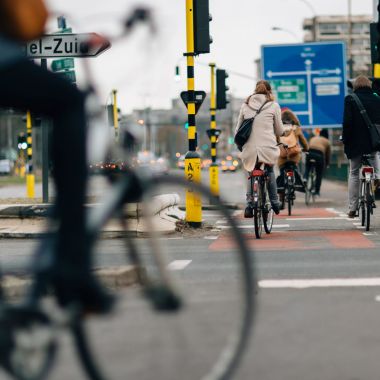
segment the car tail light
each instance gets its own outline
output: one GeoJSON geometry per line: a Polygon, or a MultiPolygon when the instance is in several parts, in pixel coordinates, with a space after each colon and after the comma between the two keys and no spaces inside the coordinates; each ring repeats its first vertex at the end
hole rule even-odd
{"type": "Polygon", "coordinates": [[[293,171],[289,171],[285,173],[287,174],[286,175],[289,177],[294,177],[294,172],[293,171]]]}
{"type": "Polygon", "coordinates": [[[252,171],[252,176],[261,176],[265,173],[261,170],[256,169],[252,171]]]}

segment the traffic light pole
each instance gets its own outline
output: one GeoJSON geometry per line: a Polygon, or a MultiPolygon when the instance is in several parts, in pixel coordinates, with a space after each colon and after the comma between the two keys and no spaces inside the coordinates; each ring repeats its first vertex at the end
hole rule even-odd
{"type": "Polygon", "coordinates": [[[114,121],[115,137],[115,141],[118,142],[119,140],[119,129],[118,116],[117,97],[117,90],[113,90],[112,92],[113,98],[113,117],[114,121]]]}
{"type": "MultiPolygon", "coordinates": [[[[211,155],[212,163],[209,168],[210,188],[211,192],[215,197],[219,197],[219,180],[218,165],[216,164],[217,152],[217,137],[215,133],[216,129],[216,106],[215,73],[215,66],[214,62],[209,64],[211,71],[211,88],[210,111],[210,127],[211,131],[210,135],[211,145],[211,155]]],[[[210,201],[212,204],[212,199],[210,201]]]]}
{"type": "MultiPolygon", "coordinates": [[[[43,117],[41,122],[42,134],[42,197],[43,203],[49,203],[49,122],[47,118],[43,117]]],[[[41,67],[47,71],[47,59],[41,59],[41,67]]]]}
{"type": "MultiPolygon", "coordinates": [[[[380,52],[379,47],[380,49],[380,0],[379,0],[377,8],[378,13],[377,26],[378,35],[377,48],[377,53],[378,57],[377,58],[377,62],[380,62],[379,57],[380,59],[380,52]]],[[[375,63],[374,66],[374,78],[379,79],[380,77],[380,63],[375,63]]]]}
{"type": "Polygon", "coordinates": [[[30,198],[34,198],[35,196],[35,177],[33,171],[33,162],[32,157],[33,159],[32,151],[33,153],[32,146],[32,120],[30,111],[27,111],[26,119],[27,135],[27,156],[28,170],[26,176],[27,197],[30,198]]]}
{"type": "MultiPolygon", "coordinates": [[[[186,179],[190,182],[201,182],[201,162],[199,154],[196,152],[197,144],[196,115],[195,90],[194,64],[195,58],[194,23],[194,5],[193,0],[186,0],[186,23],[187,45],[187,51],[185,55],[187,58],[187,78],[188,102],[187,106],[188,118],[188,134],[189,150],[185,157],[185,173],[186,179]]],[[[195,193],[191,189],[187,189],[186,194],[186,222],[193,227],[200,227],[202,223],[202,204],[200,194],[195,193]]]]}

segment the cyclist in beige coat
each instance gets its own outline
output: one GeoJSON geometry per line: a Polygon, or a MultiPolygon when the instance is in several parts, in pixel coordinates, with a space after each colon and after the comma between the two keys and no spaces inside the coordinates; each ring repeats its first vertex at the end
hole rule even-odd
{"type": "MultiPolygon", "coordinates": [[[[281,110],[279,104],[275,102],[269,82],[262,80],[257,83],[254,94],[248,97],[248,98],[241,108],[235,132],[235,134],[244,120],[254,117],[259,109],[263,106],[262,110],[255,118],[253,125],[252,132],[247,142],[243,147],[241,158],[244,168],[250,173],[259,162],[268,165],[268,172],[270,180],[269,187],[269,194],[272,207],[275,213],[278,214],[280,209],[280,205],[277,194],[277,189],[273,167],[277,162],[280,152],[277,143],[277,137],[284,135],[285,131],[281,118],[281,110]]],[[[247,196],[247,206],[245,210],[245,218],[253,217],[252,196],[251,182],[248,179],[247,196]]]]}

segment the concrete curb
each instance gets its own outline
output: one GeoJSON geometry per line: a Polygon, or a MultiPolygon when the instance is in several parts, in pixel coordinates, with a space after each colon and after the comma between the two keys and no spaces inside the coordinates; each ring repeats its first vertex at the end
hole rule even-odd
{"type": "MultiPolygon", "coordinates": [[[[15,218],[24,218],[47,217],[53,206],[52,204],[29,204],[23,205],[5,204],[0,206],[0,218],[4,217],[15,218]]],[[[149,205],[149,212],[154,215],[158,214],[165,209],[179,204],[180,198],[178,194],[161,194],[153,197],[152,201],[149,205]]],[[[124,211],[126,216],[137,218],[141,210],[141,204],[137,203],[129,203],[124,211]]],[[[87,207],[96,207],[98,204],[88,204],[87,207]]]]}
{"type": "MultiPolygon", "coordinates": [[[[133,266],[122,266],[120,267],[114,267],[95,269],[94,272],[104,286],[109,289],[114,290],[119,290],[133,285],[138,283],[138,276],[139,272],[143,277],[145,274],[145,269],[135,267],[133,266]]],[[[28,276],[14,276],[16,275],[9,276],[5,275],[2,280],[2,287],[7,297],[11,299],[20,298],[25,295],[32,282],[31,278],[28,276]]]]}
{"type": "MultiPolygon", "coordinates": [[[[19,206],[6,205],[0,208],[0,238],[9,239],[41,238],[45,235],[47,218],[46,217],[49,211],[50,205],[35,205],[19,206]]],[[[164,194],[153,197],[151,201],[148,205],[149,209],[147,211],[152,217],[152,223],[156,230],[161,234],[167,235],[175,233],[176,229],[176,224],[178,220],[184,219],[185,215],[177,207],[180,200],[179,194],[164,194]]],[[[111,220],[104,229],[101,235],[102,239],[113,239],[117,238],[146,236],[150,231],[149,227],[141,216],[143,213],[142,204],[129,204],[124,211],[125,214],[128,219],[128,229],[125,231],[118,221],[111,220]]],[[[88,207],[97,207],[93,204],[88,207]]]]}

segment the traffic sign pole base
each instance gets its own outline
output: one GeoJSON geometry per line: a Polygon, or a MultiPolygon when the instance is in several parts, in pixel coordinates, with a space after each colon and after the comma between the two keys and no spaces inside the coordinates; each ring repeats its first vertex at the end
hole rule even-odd
{"type": "MultiPolygon", "coordinates": [[[[202,203],[201,194],[196,193],[190,188],[186,190],[186,222],[191,226],[195,228],[201,227],[202,223],[202,203]]],[[[186,154],[185,159],[185,175],[186,179],[190,182],[201,182],[201,160],[199,154],[196,152],[191,152],[191,151],[186,154]]]]}
{"type": "Polygon", "coordinates": [[[193,228],[200,228],[202,227],[202,223],[200,222],[187,222],[188,225],[193,228]]]}
{"type": "Polygon", "coordinates": [[[27,196],[27,198],[34,198],[35,196],[35,178],[34,174],[27,174],[26,177],[27,196]]]}

